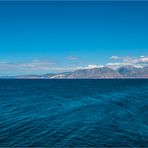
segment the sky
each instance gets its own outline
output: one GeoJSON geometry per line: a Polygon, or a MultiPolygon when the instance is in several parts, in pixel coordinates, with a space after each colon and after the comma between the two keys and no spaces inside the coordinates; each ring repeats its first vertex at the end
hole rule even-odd
{"type": "Polygon", "coordinates": [[[148,66],[148,1],[139,2],[141,1],[103,1],[46,1],[4,1],[0,1],[0,76],[8,75],[29,74],[39,74],[55,72],[70,71],[75,69],[99,67],[103,65],[111,66],[115,66],[129,64],[137,66],[148,66]]]}

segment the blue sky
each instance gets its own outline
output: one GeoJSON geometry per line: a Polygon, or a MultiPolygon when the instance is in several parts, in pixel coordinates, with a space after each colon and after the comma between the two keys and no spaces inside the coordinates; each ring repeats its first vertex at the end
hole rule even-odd
{"type": "Polygon", "coordinates": [[[145,1],[141,2],[121,2],[117,1],[111,2],[104,2],[98,1],[90,2],[86,1],[78,2],[80,1],[70,2],[53,2],[49,1],[39,2],[18,2],[20,1],[12,2],[4,2],[0,1],[0,75],[10,75],[36,73],[40,75],[40,73],[57,72],[83,67],[89,67],[97,65],[105,65],[113,63],[122,63],[129,62],[135,65],[134,61],[143,60],[141,61],[147,62],[148,50],[148,2],[145,1]]]}

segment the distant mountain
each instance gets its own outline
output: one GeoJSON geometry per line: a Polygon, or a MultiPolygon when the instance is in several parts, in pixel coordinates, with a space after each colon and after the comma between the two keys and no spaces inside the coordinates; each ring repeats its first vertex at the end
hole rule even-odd
{"type": "MultiPolygon", "coordinates": [[[[108,79],[113,78],[117,79],[122,78],[148,78],[148,67],[141,68],[133,67],[135,66],[126,65],[128,66],[123,66],[115,70],[108,67],[93,68],[89,69],[81,69],[69,72],[58,73],[54,74],[53,73],[49,74],[39,75],[20,75],[15,77],[11,77],[9,78],[23,79],[108,79]]],[[[8,78],[10,77],[6,77],[8,78]]]]}
{"type": "Polygon", "coordinates": [[[140,68],[139,77],[148,78],[148,67],[145,67],[141,69],[140,68]]]}
{"type": "Polygon", "coordinates": [[[101,68],[85,69],[76,70],[72,72],[59,74],[54,76],[55,77],[50,77],[53,78],[62,78],[77,79],[75,78],[81,79],[86,78],[84,79],[94,78],[92,79],[103,78],[121,78],[120,74],[119,73],[119,72],[107,67],[103,67],[101,68]]]}
{"type": "Polygon", "coordinates": [[[53,76],[54,76],[54,74],[50,74],[36,75],[31,74],[29,75],[19,75],[15,77],[18,79],[42,79],[49,78],[53,76]]]}
{"type": "Polygon", "coordinates": [[[18,79],[39,79],[43,77],[40,75],[19,75],[15,77],[18,79]]]}
{"type": "Polygon", "coordinates": [[[129,66],[125,66],[121,67],[118,69],[117,70],[120,74],[122,77],[127,78],[148,78],[148,67],[140,68],[135,67],[128,65],[129,66]]]}
{"type": "Polygon", "coordinates": [[[124,77],[138,77],[139,73],[141,69],[142,68],[138,68],[128,65],[126,66],[120,67],[120,68],[116,70],[124,77]]]}

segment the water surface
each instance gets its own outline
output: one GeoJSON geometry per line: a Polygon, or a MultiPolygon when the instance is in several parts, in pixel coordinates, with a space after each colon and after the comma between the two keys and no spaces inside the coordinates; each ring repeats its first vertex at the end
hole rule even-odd
{"type": "Polygon", "coordinates": [[[148,147],[148,80],[137,79],[139,80],[0,80],[0,146],[16,146],[25,147],[29,146],[54,147],[97,147],[110,146],[114,147],[117,146],[123,147],[127,146],[132,147],[136,146],[139,147],[148,147]]]}

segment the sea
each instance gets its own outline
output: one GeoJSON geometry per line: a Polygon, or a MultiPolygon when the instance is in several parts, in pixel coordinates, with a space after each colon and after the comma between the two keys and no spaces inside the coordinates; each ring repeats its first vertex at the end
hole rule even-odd
{"type": "Polygon", "coordinates": [[[87,79],[67,80],[61,79],[45,80],[5,79],[1,79],[0,82],[0,147],[77,147],[148,147],[148,79],[109,79],[101,80],[93,79],[95,80],[87,79]]]}

